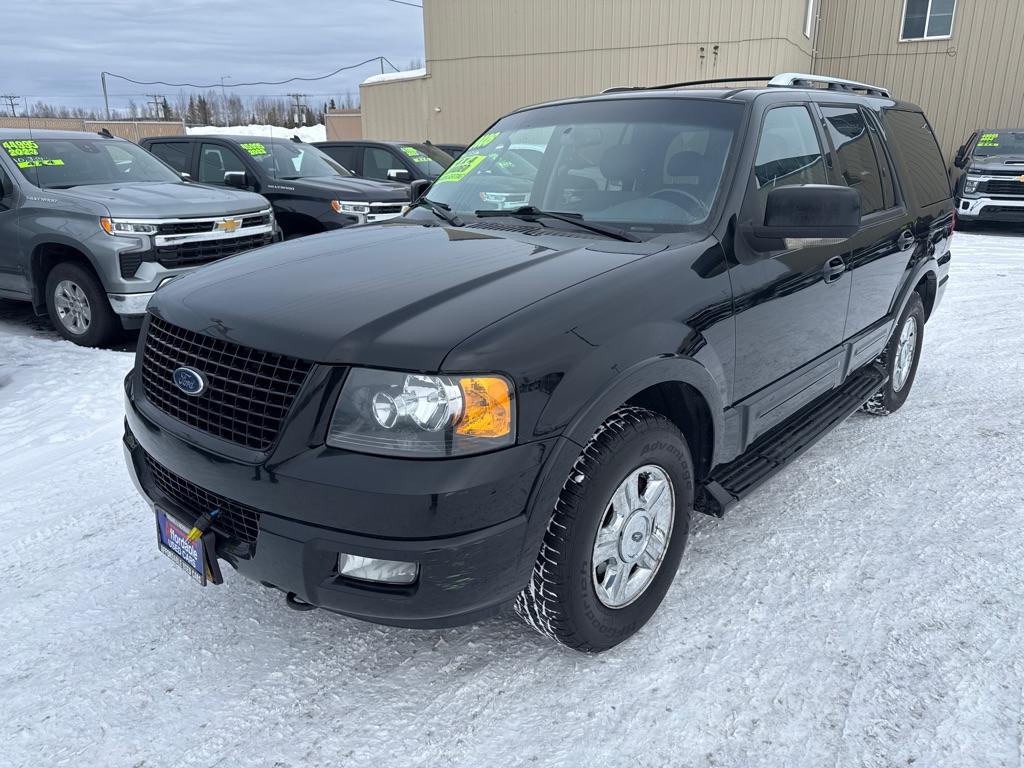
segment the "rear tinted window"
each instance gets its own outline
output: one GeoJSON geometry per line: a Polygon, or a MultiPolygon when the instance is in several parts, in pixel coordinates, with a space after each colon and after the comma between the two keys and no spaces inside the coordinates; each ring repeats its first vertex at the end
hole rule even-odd
{"type": "Polygon", "coordinates": [[[191,144],[184,142],[171,142],[167,143],[154,143],[149,146],[149,151],[158,157],[179,172],[188,172],[191,153],[191,144]]]}
{"type": "Polygon", "coordinates": [[[945,162],[933,133],[922,113],[902,110],[886,110],[885,115],[889,136],[901,158],[904,172],[903,184],[910,187],[918,204],[924,206],[943,201],[951,197],[945,162]]]}
{"type": "Polygon", "coordinates": [[[353,171],[356,166],[355,159],[356,148],[352,146],[321,146],[320,149],[326,154],[349,171],[353,171]]]}

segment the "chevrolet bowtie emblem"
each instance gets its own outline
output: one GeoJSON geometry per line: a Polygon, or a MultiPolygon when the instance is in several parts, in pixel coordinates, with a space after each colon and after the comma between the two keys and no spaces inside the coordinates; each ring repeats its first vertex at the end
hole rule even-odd
{"type": "Polygon", "coordinates": [[[233,218],[231,219],[226,219],[216,223],[215,228],[217,231],[226,232],[235,232],[241,225],[241,220],[233,218]]]}
{"type": "Polygon", "coordinates": [[[1017,177],[1017,180],[1020,182],[1024,183],[1024,175],[1017,177]]]}

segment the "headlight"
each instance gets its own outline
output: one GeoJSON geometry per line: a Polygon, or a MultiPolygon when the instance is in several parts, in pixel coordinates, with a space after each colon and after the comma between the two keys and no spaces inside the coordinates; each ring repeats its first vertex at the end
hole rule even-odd
{"type": "Polygon", "coordinates": [[[331,205],[334,211],[338,213],[361,214],[369,214],[371,210],[369,203],[355,202],[349,202],[338,200],[332,200],[331,205]]]}
{"type": "Polygon", "coordinates": [[[964,192],[968,194],[972,194],[976,192],[979,184],[983,179],[983,177],[967,175],[964,188],[964,192]]]}
{"type": "Polygon", "coordinates": [[[469,455],[512,445],[515,441],[514,402],[513,389],[504,377],[492,374],[451,376],[419,374],[357,368],[350,371],[334,411],[326,442],[333,447],[374,454],[428,458],[469,455]]]}
{"type": "Polygon", "coordinates": [[[104,217],[100,219],[100,226],[107,234],[114,235],[130,235],[143,234],[152,235],[157,233],[157,225],[153,224],[128,221],[104,217]]]}

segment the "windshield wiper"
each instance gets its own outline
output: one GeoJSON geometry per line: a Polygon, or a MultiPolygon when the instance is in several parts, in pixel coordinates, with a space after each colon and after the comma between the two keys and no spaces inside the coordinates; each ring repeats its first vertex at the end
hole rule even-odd
{"type": "Polygon", "coordinates": [[[529,205],[510,210],[475,210],[475,215],[481,218],[490,217],[512,217],[535,223],[542,218],[547,218],[565,222],[586,230],[625,242],[641,242],[640,238],[623,229],[588,222],[583,218],[582,214],[545,211],[529,205]]]}
{"type": "Polygon", "coordinates": [[[417,202],[409,208],[424,207],[452,226],[461,227],[465,224],[458,215],[454,213],[448,204],[437,201],[430,200],[422,196],[417,202]]]}

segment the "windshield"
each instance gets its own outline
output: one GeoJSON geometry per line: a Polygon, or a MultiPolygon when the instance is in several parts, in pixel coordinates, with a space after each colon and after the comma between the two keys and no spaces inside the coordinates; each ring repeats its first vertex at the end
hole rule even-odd
{"type": "Polygon", "coordinates": [[[436,179],[453,162],[453,158],[444,151],[433,145],[421,144],[400,144],[400,150],[423,171],[425,178],[436,179]]]}
{"type": "Polygon", "coordinates": [[[351,173],[320,150],[308,144],[295,142],[285,139],[272,141],[264,139],[239,144],[268,175],[277,179],[296,179],[339,175],[349,177],[351,173]]]}
{"type": "Polygon", "coordinates": [[[973,154],[977,157],[988,157],[1008,155],[1024,156],[1024,130],[1017,131],[990,131],[982,132],[975,147],[973,154]]]}
{"type": "Polygon", "coordinates": [[[529,110],[503,118],[482,136],[434,183],[428,195],[431,201],[445,204],[462,216],[478,210],[510,210],[529,205],[542,210],[579,214],[589,221],[640,231],[671,231],[700,224],[707,220],[721,184],[725,166],[743,110],[743,105],[710,100],[670,98],[608,100],[557,105],[529,110]]]}
{"type": "Polygon", "coordinates": [[[84,185],[148,182],[181,183],[182,179],[177,173],[140,147],[126,141],[99,138],[94,139],[41,139],[4,141],[0,144],[28,181],[38,187],[58,189],[84,185]]]}

